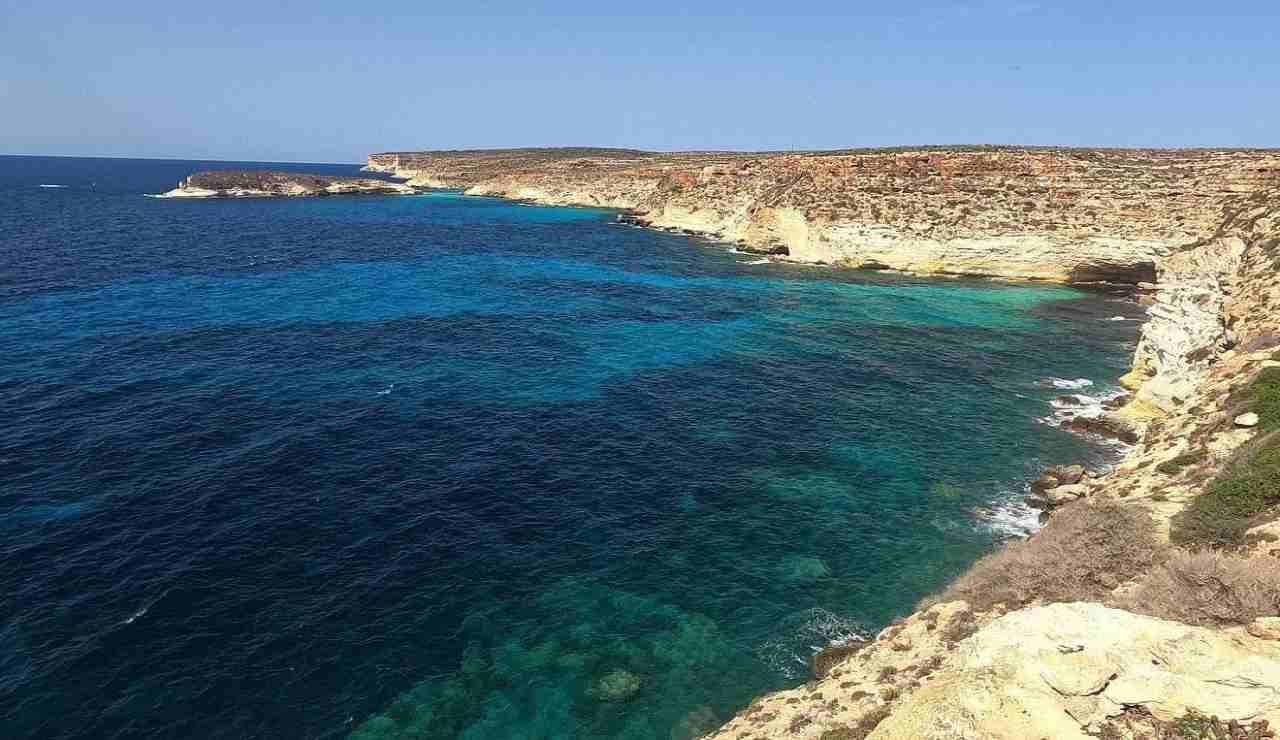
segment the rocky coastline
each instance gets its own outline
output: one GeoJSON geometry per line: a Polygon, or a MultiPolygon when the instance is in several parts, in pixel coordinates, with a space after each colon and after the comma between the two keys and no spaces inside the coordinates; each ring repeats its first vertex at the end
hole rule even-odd
{"type": "Polygon", "coordinates": [[[623,210],[622,222],[707,236],[734,243],[738,249],[793,261],[936,275],[971,275],[1071,283],[1109,282],[1132,285],[1154,282],[1156,264],[1179,247],[1212,231],[1221,202],[1280,180],[1280,151],[1258,151],[1061,149],[1004,147],[933,147],[927,148],[799,153],[690,152],[662,153],[600,149],[531,149],[370,154],[365,170],[388,173],[412,186],[460,189],[464,192],[546,204],[609,207],[623,210]]]}
{"type": "Polygon", "coordinates": [[[1053,466],[1030,486],[1030,498],[1048,517],[1041,532],[993,554],[913,613],[865,641],[832,646],[816,655],[814,679],[802,687],[761,697],[714,734],[714,740],[757,738],[886,739],[931,738],[1267,738],[1280,722],[1280,537],[1280,490],[1267,478],[1267,504],[1238,522],[1243,536],[1229,546],[1188,537],[1199,498],[1220,496],[1241,468],[1274,450],[1276,433],[1259,427],[1269,410],[1251,411],[1243,398],[1280,365],[1280,189],[1268,188],[1224,202],[1218,228],[1162,258],[1131,374],[1122,380],[1133,393],[1089,432],[1131,435],[1132,447],[1112,470],[1090,471],[1079,465],[1053,466]]]}
{"type": "Polygon", "coordinates": [[[1120,438],[1130,445],[1122,460],[1106,471],[1055,465],[1029,486],[1030,502],[1045,513],[1041,531],[993,552],[913,612],[867,640],[833,645],[816,654],[810,683],[759,698],[706,738],[835,740],[945,738],[1268,738],[1280,724],[1280,371],[1280,153],[1272,151],[1190,151],[936,148],[803,154],[658,154],[620,150],[527,150],[377,154],[367,168],[394,174],[412,186],[461,188],[467,192],[543,203],[619,207],[623,223],[713,236],[777,258],[927,274],[964,274],[1082,284],[1108,282],[1141,288],[1148,309],[1131,370],[1120,382],[1130,393],[1100,414],[1073,421],[1074,431],[1120,438]]]}
{"type": "Polygon", "coordinates": [[[298,197],[355,194],[411,194],[418,191],[408,185],[371,178],[347,177],[273,171],[236,170],[198,172],[186,177],[173,189],[157,196],[167,198],[283,197],[298,197]]]}

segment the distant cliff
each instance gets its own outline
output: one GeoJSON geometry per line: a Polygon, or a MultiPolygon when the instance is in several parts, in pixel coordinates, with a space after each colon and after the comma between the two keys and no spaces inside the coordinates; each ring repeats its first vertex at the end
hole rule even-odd
{"type": "Polygon", "coordinates": [[[407,185],[370,178],[347,177],[273,171],[228,170],[198,172],[182,180],[175,189],[165,192],[161,197],[257,197],[314,196],[363,193],[386,194],[406,194],[415,192],[414,188],[407,185]]]}
{"type": "Polygon", "coordinates": [[[1080,283],[1098,281],[1129,283],[1152,281],[1160,258],[1211,231],[1225,198],[1280,181],[1280,153],[1274,151],[1108,150],[995,147],[940,147],[807,153],[658,153],[611,149],[535,149],[382,153],[369,156],[367,170],[393,173],[413,186],[459,188],[467,192],[546,203],[613,207],[629,210],[631,223],[708,235],[736,242],[740,248],[792,260],[933,274],[983,275],[1080,283]]]}

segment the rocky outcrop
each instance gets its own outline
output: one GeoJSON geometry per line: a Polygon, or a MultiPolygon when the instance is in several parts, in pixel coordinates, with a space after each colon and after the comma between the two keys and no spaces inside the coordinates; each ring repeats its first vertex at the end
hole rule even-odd
{"type": "Polygon", "coordinates": [[[345,177],[269,171],[228,170],[199,172],[182,180],[175,189],[163,193],[160,197],[259,197],[314,196],[355,194],[410,194],[417,191],[409,185],[370,178],[345,177]]]}
{"type": "Polygon", "coordinates": [[[1209,716],[1280,725],[1280,645],[1266,628],[1219,630],[1190,626],[1089,603],[1062,603],[1028,608],[996,616],[976,617],[963,601],[937,605],[883,631],[873,643],[829,671],[825,678],[759,699],[709,739],[858,737],[873,740],[1012,740],[1104,737],[1103,727],[1137,710],[1159,721],[1173,721],[1193,710],[1209,716]]]}
{"type": "Polygon", "coordinates": [[[628,209],[630,222],[730,240],[743,249],[793,260],[928,274],[962,274],[1081,283],[1100,281],[1133,284],[1152,281],[1164,258],[1213,230],[1225,199],[1280,181],[1280,153],[1260,151],[1077,150],[998,147],[967,147],[796,153],[656,153],[627,150],[575,149],[384,153],[369,156],[367,169],[395,174],[413,186],[462,188],[468,193],[563,205],[586,205],[628,209]]]}

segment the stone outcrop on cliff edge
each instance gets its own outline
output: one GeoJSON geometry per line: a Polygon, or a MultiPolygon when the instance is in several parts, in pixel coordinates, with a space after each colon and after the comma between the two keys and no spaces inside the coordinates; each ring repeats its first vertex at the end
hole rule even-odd
{"type": "Polygon", "coordinates": [[[737,243],[740,248],[793,260],[934,274],[968,274],[1079,283],[1101,281],[1135,284],[1154,280],[1158,261],[1213,229],[1223,200],[1280,181],[1280,153],[1265,151],[1084,150],[993,147],[939,148],[801,153],[655,153],[626,150],[559,149],[371,154],[366,169],[393,173],[415,186],[460,188],[466,192],[552,204],[626,208],[631,223],[708,235],[737,243]]]}

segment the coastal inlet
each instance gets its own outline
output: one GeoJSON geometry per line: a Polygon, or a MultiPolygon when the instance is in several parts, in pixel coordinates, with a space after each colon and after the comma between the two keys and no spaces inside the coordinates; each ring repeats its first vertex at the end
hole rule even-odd
{"type": "MultiPolygon", "coordinates": [[[[1138,322],[1108,319],[1142,314],[1131,301],[1061,286],[936,279],[756,261],[721,242],[617,225],[615,210],[532,206],[453,193],[191,200],[141,197],[219,163],[0,158],[0,244],[4,257],[0,369],[0,469],[1,585],[10,605],[0,637],[0,722],[9,737],[58,738],[430,737],[687,738],[719,725],[761,692],[805,682],[812,654],[831,639],[876,630],[1035,519],[1020,502],[1042,464],[1106,461],[1109,451],[1040,421],[1063,392],[1051,379],[1093,379],[1098,395],[1127,368],[1138,322]]],[[[326,178],[358,175],[355,167],[297,168],[326,178]]]]}

